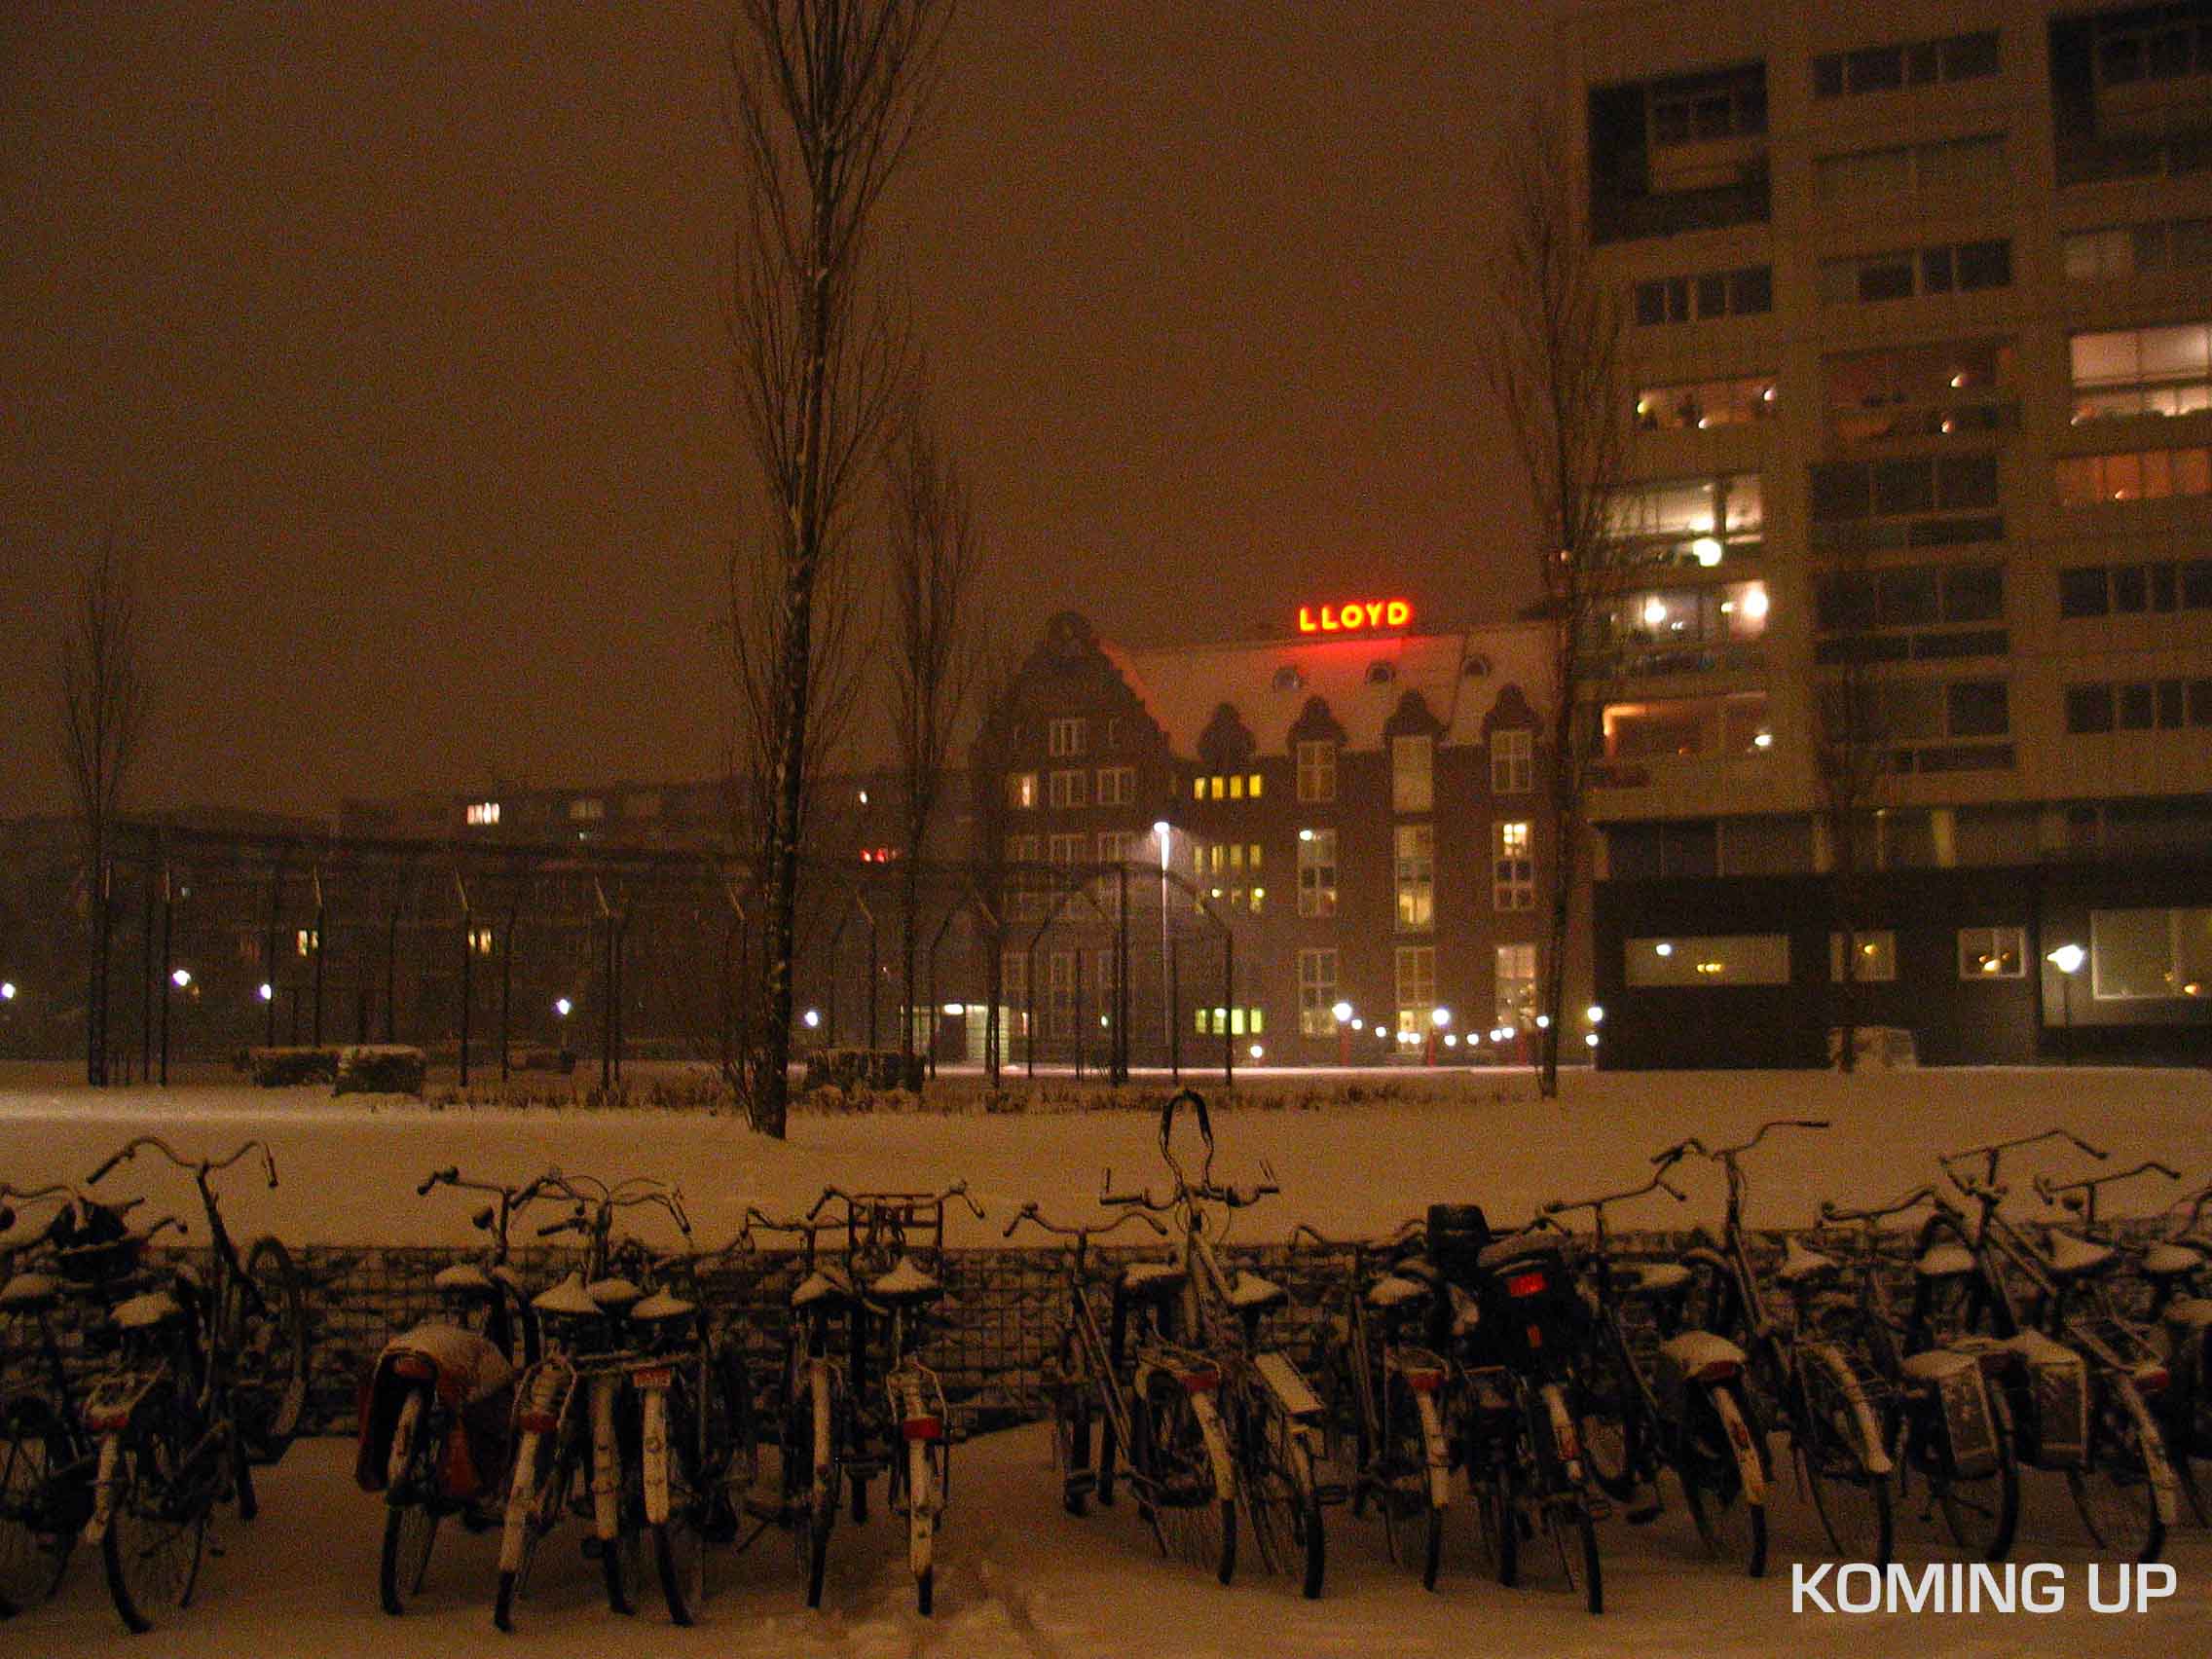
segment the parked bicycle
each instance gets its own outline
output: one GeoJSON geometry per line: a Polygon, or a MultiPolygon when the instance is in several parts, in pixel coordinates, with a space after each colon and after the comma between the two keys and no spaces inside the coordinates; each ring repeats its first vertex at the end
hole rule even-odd
{"type": "Polygon", "coordinates": [[[475,1531],[498,1524],[497,1497],[506,1492],[513,1394],[517,1372],[539,1358],[538,1323],[521,1280],[509,1265],[509,1226],[515,1216],[545,1190],[546,1176],[517,1188],[464,1178],[452,1166],[432,1172],[416,1189],[421,1198],[442,1185],[491,1196],[471,1220],[487,1240],[477,1260],[448,1265],[432,1280],[447,1315],[419,1324],[387,1343],[363,1390],[354,1478],[363,1490],[385,1494],[385,1516],[379,1564],[379,1597],[385,1611],[397,1616],[423,1591],[440,1523],[451,1517],[475,1531]]]}
{"type": "Polygon", "coordinates": [[[2202,1231],[2205,1206],[2212,1198],[2212,1186],[2207,1186],[2172,1206],[2186,1211],[2179,1225],[2164,1237],[2145,1247],[2135,1259],[2136,1270],[2152,1288],[2146,1320],[2160,1333],[2172,1377],[2168,1389],[2154,1399],[2153,1408],[2167,1438],[2170,1458],[2198,1525],[2212,1525],[2212,1505],[2194,1464],[2212,1456],[2212,1239],[2202,1231]]]}
{"type": "MultiPolygon", "coordinates": [[[[1175,1249],[1171,1271],[1181,1271],[1179,1330],[1183,1340],[1218,1358],[1221,1413],[1237,1494],[1269,1571],[1299,1573],[1305,1597],[1319,1597],[1325,1566],[1324,1502],[1342,1499],[1342,1491],[1324,1491],[1320,1471],[1325,1453],[1325,1406],[1286,1352],[1262,1345],[1261,1321],[1288,1304],[1288,1292],[1254,1272],[1227,1273],[1215,1251],[1235,1212],[1280,1191],[1269,1171],[1262,1182],[1242,1188],[1212,1177],[1215,1144],[1205,1101],[1195,1090],[1183,1089],[1162,1106],[1159,1145],[1174,1185],[1164,1198],[1143,1192],[1102,1195],[1105,1206],[1138,1206],[1166,1217],[1175,1249]],[[1204,1154],[1196,1181],[1183,1169],[1172,1149],[1172,1127],[1177,1107],[1190,1101],[1204,1154]]],[[[1233,1533],[1223,1553],[1233,1568],[1233,1533]]]]}
{"type": "Polygon", "coordinates": [[[1304,1223],[1291,1232],[1346,1258],[1339,1306],[1330,1321],[1328,1353],[1322,1378],[1333,1466],[1348,1469],[1350,1508],[1356,1517],[1373,1508],[1384,1522],[1386,1553],[1393,1562],[1417,1567],[1425,1588],[1433,1590],[1439,1575],[1453,1464],[1451,1422],[1460,1410],[1458,1369],[1427,1344],[1431,1310],[1442,1291],[1439,1276],[1422,1255],[1423,1225],[1416,1219],[1378,1243],[1329,1239],[1304,1223]]]}
{"type": "Polygon", "coordinates": [[[2102,1280],[2119,1260],[2117,1250],[2056,1232],[2042,1249],[2000,1208],[2009,1190],[1998,1178],[2004,1153],[2057,1138],[2101,1161],[2109,1155],[2061,1127],[2046,1131],[1942,1155],[1938,1161],[1960,1192],[1976,1205],[1972,1216],[1946,1220],[1971,1261],[1955,1279],[1965,1287],[1964,1324],[2013,1356],[2005,1374],[2023,1462],[2062,1471],[2090,1539],[2116,1554],[2146,1562],[2157,1560],[2175,1512],[2176,1478],[2146,1398],[2164,1390],[2170,1375],[2143,1327],[2116,1314],[2102,1280]],[[1979,1174],[1962,1167],[1978,1161],[1979,1174]]]}
{"type": "Polygon", "coordinates": [[[94,1506],[85,1538],[99,1545],[110,1595],[128,1629],[143,1633],[164,1610],[187,1604],[194,1593],[211,1513],[218,1503],[235,1500],[240,1520],[251,1521],[258,1509],[251,1469],[278,1460],[297,1431],[307,1387],[307,1337],[300,1280],[289,1254],[273,1235],[256,1239],[241,1259],[209,1179],[258,1152],[270,1189],[278,1184],[274,1158],[265,1143],[251,1139],[222,1159],[186,1159],[158,1136],[134,1138],[87,1177],[89,1187],[146,1148],[192,1174],[210,1236],[211,1282],[203,1286],[184,1272],[118,1305],[112,1312],[121,1349],[116,1362],[94,1381],[84,1407],[84,1423],[100,1438],[94,1506]]]}
{"type": "MultiPolygon", "coordinates": [[[[1825,1200],[1818,1211],[1824,1224],[1861,1223],[1861,1248],[1846,1270],[1856,1285],[1847,1301],[1840,1296],[1817,1314],[1817,1328],[1858,1357],[1879,1385],[1883,1444],[1891,1454],[1898,1501],[1910,1503],[1916,1486],[1926,1495],[1919,1514],[1925,1524],[1939,1514],[1954,1542],[1982,1560],[2002,1561],[2011,1546],[2019,1511],[2018,1461],[2009,1404],[2001,1386],[1991,1386],[2009,1365],[2009,1353],[1981,1346],[1951,1347],[1926,1316],[1926,1298],[1918,1296],[1909,1315],[1895,1310],[1887,1283],[1894,1268],[1910,1264],[1917,1280],[1939,1280],[1972,1258],[1956,1243],[1937,1235],[1897,1260],[1881,1248],[1881,1222],[1939,1201],[1934,1187],[1924,1186],[1887,1204],[1852,1209],[1825,1200]]],[[[1792,1239],[1786,1248],[1811,1254],[1792,1239]]]]}
{"type": "Polygon", "coordinates": [[[1615,1258],[1604,1219],[1607,1207],[1660,1191],[1685,1200],[1667,1177],[1685,1152],[1678,1147],[1657,1155],[1652,1179],[1620,1192],[1544,1204],[1542,1214],[1553,1218],[1587,1208],[1593,1215],[1593,1237],[1583,1256],[1584,1277],[1599,1324],[1589,1360],[1579,1368],[1573,1394],[1576,1428],[1593,1476],[1609,1497],[1628,1503],[1641,1488],[1647,1496],[1627,1514],[1632,1521],[1649,1520],[1659,1512],[1658,1474],[1662,1467],[1673,1470],[1705,1548],[1716,1559],[1740,1563],[1753,1578],[1764,1573],[1769,1536],[1765,1500],[1769,1482],[1763,1426],[1745,1384],[1746,1355],[1733,1342],[1685,1324],[1685,1306],[1695,1276],[1679,1263],[1629,1263],[1615,1258]],[[1632,1338],[1627,1309],[1631,1300],[1644,1305],[1657,1328],[1656,1353],[1648,1372],[1632,1338]]]}
{"type": "Polygon", "coordinates": [[[1826,1121],[1771,1119],[1745,1142],[1709,1149],[1693,1137],[1681,1145],[1721,1164],[1726,1176],[1726,1207],[1718,1244],[1687,1251],[1684,1264],[1709,1274],[1713,1282],[1707,1329],[1744,1348],[1762,1406],[1788,1430],[1791,1453],[1833,1552],[1846,1560],[1886,1566],[1895,1543],[1890,1480],[1892,1465],[1881,1430],[1861,1377],[1844,1347],[1819,1334],[1824,1309],[1842,1270],[1835,1261],[1789,1239],[1777,1277],[1791,1300],[1794,1318],[1786,1326],[1769,1308],[1751,1260],[1742,1213],[1749,1189],[1741,1160],[1777,1128],[1826,1129],[1826,1121]]]}

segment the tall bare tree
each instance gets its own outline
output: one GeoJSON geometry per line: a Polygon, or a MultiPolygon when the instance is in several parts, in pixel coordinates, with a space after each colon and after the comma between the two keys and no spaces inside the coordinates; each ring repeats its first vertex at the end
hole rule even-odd
{"type": "Polygon", "coordinates": [[[1840,1036],[1835,1064],[1847,1073],[1856,1067],[1864,961],[1861,934],[1868,927],[1868,877],[1879,864],[1879,813],[1894,793],[1890,707],[1870,652],[1871,579],[1863,554],[1844,554],[1823,574],[1819,620],[1836,662],[1820,672],[1815,683],[1813,761],[1819,823],[1826,840],[1832,932],[1841,939],[1839,972],[1830,986],[1829,1027],[1840,1036]]]}
{"type": "Polygon", "coordinates": [[[1480,308],[1478,346],[1488,384],[1502,407],[1538,520],[1535,561],[1540,613],[1549,625],[1553,705],[1548,742],[1539,759],[1548,822],[1548,917],[1539,971],[1539,1087],[1546,1097],[1556,1094],[1572,899],[1586,861],[1586,800],[1598,745],[1588,698],[1604,666],[1597,627],[1627,579],[1613,533],[1613,501],[1625,465],[1628,424],[1623,312],[1616,291],[1604,279],[1577,203],[1570,146],[1555,108],[1539,98],[1524,128],[1496,159],[1502,201],[1490,290],[1480,308]]]}
{"type": "Polygon", "coordinates": [[[940,448],[924,388],[916,386],[888,457],[885,493],[889,565],[887,664],[891,682],[895,758],[901,784],[902,934],[903,1058],[911,1062],[914,1041],[915,977],[922,859],[940,803],[955,739],[977,692],[989,651],[989,631],[977,606],[983,552],[971,492],[955,458],[940,448]]]}
{"type": "Polygon", "coordinates": [[[109,866],[113,830],[144,726],[151,692],[141,665],[134,574],[111,532],[80,579],[68,630],[59,643],[56,670],[59,738],[83,837],[92,925],[89,957],[87,1022],[87,1079],[93,1086],[106,1083],[110,931],[109,866]]]}
{"type": "Polygon", "coordinates": [[[856,482],[874,453],[907,367],[903,313],[882,300],[868,255],[868,231],[886,188],[906,157],[931,94],[952,0],[740,0],[729,51],[742,200],[730,321],[741,423],[767,490],[769,538],[782,572],[775,694],[781,704],[763,922],[762,1029],[750,1092],[756,1128],[781,1138],[785,1128],[814,604],[824,561],[846,529],[856,482]]]}
{"type": "Polygon", "coordinates": [[[1489,387],[1502,406],[1537,517],[1535,559],[1539,611],[1551,627],[1551,734],[1538,760],[1551,837],[1548,917],[1537,982],[1539,1087],[1547,1097],[1558,1091],[1572,897],[1586,861],[1586,804],[1598,741],[1588,698],[1604,669],[1599,626],[1627,579],[1612,531],[1612,502],[1629,451],[1624,319],[1616,289],[1604,280],[1577,199],[1567,129],[1553,106],[1537,98],[1518,142],[1499,156],[1499,240],[1478,340],[1489,387]]]}

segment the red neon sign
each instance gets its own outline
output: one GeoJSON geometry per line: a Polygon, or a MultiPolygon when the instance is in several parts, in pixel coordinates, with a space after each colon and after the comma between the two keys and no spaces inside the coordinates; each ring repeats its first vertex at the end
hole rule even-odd
{"type": "Polygon", "coordinates": [[[1379,629],[1400,629],[1408,626],[1412,619],[1411,603],[1400,598],[1299,607],[1298,625],[1300,634],[1361,632],[1379,629]]]}

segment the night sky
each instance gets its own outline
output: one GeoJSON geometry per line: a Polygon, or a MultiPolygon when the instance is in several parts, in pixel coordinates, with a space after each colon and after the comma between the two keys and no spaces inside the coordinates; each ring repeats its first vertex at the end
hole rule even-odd
{"type": "MultiPolygon", "coordinates": [[[[342,797],[527,782],[711,775],[719,765],[720,569],[749,467],[731,414],[721,307],[735,187],[719,112],[726,10],[706,0],[631,5],[114,4],[0,7],[0,817],[62,806],[50,666],[77,563],[112,525],[140,557],[147,656],[162,692],[131,799],[330,812],[342,797]]],[[[1483,148],[1548,38],[1520,6],[1390,0],[1197,6],[1186,0],[963,0],[930,140],[886,208],[881,244],[903,265],[947,418],[975,479],[994,555],[994,607],[1026,643],[1064,605],[1143,646],[1282,632],[1301,600],[1408,593],[1427,623],[1497,618],[1521,596],[1526,509],[1477,373],[1468,315],[1483,303],[1483,148]]]]}

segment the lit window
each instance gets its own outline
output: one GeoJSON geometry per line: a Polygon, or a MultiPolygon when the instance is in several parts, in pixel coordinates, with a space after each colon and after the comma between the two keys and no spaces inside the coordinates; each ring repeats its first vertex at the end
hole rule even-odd
{"type": "Polygon", "coordinates": [[[2059,502],[2069,506],[2093,506],[2179,497],[2200,498],[2212,493],[2212,453],[2201,447],[2058,458],[2053,463],[2059,502]]]}
{"type": "Polygon", "coordinates": [[[1435,948],[1429,945],[1396,947],[1394,960],[1398,1027],[1401,1032],[1411,1031],[1425,1038],[1433,1027],[1433,1012],[1436,1002],[1435,970],[1435,948]]]}
{"type": "Polygon", "coordinates": [[[1433,739],[1427,735],[1395,736],[1391,741],[1393,811],[1400,813],[1425,812],[1433,809],[1433,739]]]}
{"type": "Polygon", "coordinates": [[[1394,830],[1396,918],[1397,931],[1428,931],[1433,925],[1434,888],[1434,829],[1432,823],[1399,825],[1394,830]]]}
{"type": "Polygon", "coordinates": [[[494,930],[491,926],[474,927],[469,930],[469,945],[474,954],[487,956],[492,954],[494,949],[494,930]]]}
{"type": "Polygon", "coordinates": [[[1491,739],[1492,792],[1496,794],[1527,793],[1532,788],[1533,732],[1529,727],[1494,730],[1491,739]]]}
{"type": "Polygon", "coordinates": [[[1228,795],[1230,799],[1239,800],[1245,797],[1245,777],[1241,774],[1233,774],[1228,777],[1228,795]]]}
{"type": "Polygon", "coordinates": [[[604,820],[606,813],[606,804],[604,799],[596,797],[580,797],[570,800],[568,814],[571,822],[595,822],[604,820]]]}
{"type": "Polygon", "coordinates": [[[1081,718],[1054,719],[1048,723],[1049,755],[1054,758],[1078,756],[1086,753],[1087,721],[1081,718]]]}
{"type": "Polygon", "coordinates": [[[2073,420],[2077,423],[2107,417],[2147,415],[2173,416],[2201,413],[2212,408],[2212,323],[2191,322],[2120,330],[2075,334],[2070,341],[2070,361],[2074,392],[2073,420]]]}
{"type": "Polygon", "coordinates": [[[1301,1035],[1310,1038],[1326,1038],[1337,1034],[1338,1026],[1333,1010],[1338,998],[1339,951],[1334,946],[1299,950],[1300,1022],[1301,1035]]]}
{"type": "MultiPolygon", "coordinates": [[[[1854,935],[1850,954],[1850,977],[1856,983],[1893,982],[1896,977],[1896,938],[1893,931],[1859,931],[1854,935]]],[[[1829,942],[1831,982],[1843,983],[1846,976],[1846,955],[1845,935],[1831,932],[1829,942]]]]}
{"type": "Polygon", "coordinates": [[[2094,1000],[2201,1000],[2212,994],[2212,906],[2091,911],[2091,982],[2094,1000]]]}
{"type": "Polygon", "coordinates": [[[1337,746],[1333,741],[1300,741],[1297,746],[1297,797],[1300,802],[1330,802],[1336,798],[1337,746]]]}
{"type": "Polygon", "coordinates": [[[1641,987],[1700,987],[1752,984],[1773,985],[1789,982],[1789,954],[1788,935],[1772,935],[1648,938],[1627,940],[1625,948],[1627,983],[1641,987]]]}
{"type": "Polygon", "coordinates": [[[1494,1004],[1496,1024],[1526,1029],[1533,1025],[1536,1010],[1536,951],[1533,943],[1512,943],[1495,946],[1495,983],[1494,1004]]]}
{"type": "Polygon", "coordinates": [[[1964,928],[1958,931],[1959,978],[1966,981],[2023,977],[2025,971],[2024,929],[2017,927],[1964,928]]]}
{"type": "Polygon", "coordinates": [[[1038,805],[1038,775],[1032,771],[1007,774],[1006,793],[1008,807],[1016,810],[1034,810],[1038,805]]]}
{"type": "Polygon", "coordinates": [[[1500,911],[1528,910],[1534,908],[1534,879],[1530,841],[1530,824],[1527,821],[1498,821],[1493,828],[1493,909],[1500,911]]]}
{"type": "Polygon", "coordinates": [[[1263,775],[1257,772],[1248,774],[1247,785],[1247,793],[1249,798],[1258,799],[1262,797],[1263,792],[1263,775]]]}
{"type": "Polygon", "coordinates": [[[1323,918],[1335,915],[1337,899],[1337,831],[1331,828],[1300,831],[1298,843],[1299,916],[1309,918],[1323,918]]]}
{"type": "Polygon", "coordinates": [[[313,929],[301,929],[296,933],[297,954],[304,957],[314,954],[318,945],[317,932],[313,929]]]}
{"type": "Polygon", "coordinates": [[[498,825],[500,821],[500,803],[497,801],[481,801],[468,804],[465,809],[465,822],[472,827],[490,827],[498,825]]]}

